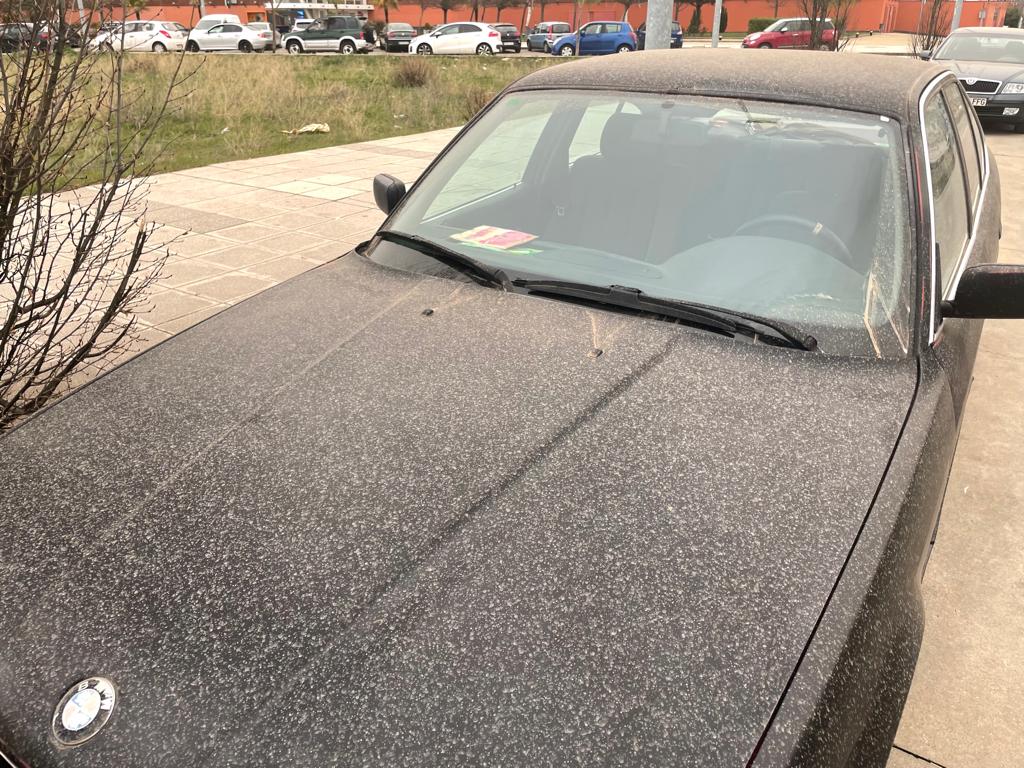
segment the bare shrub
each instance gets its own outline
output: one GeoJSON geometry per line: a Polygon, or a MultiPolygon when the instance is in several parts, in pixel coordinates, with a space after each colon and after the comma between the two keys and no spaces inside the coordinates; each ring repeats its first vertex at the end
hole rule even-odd
{"type": "Polygon", "coordinates": [[[433,70],[428,61],[423,57],[410,57],[402,60],[394,70],[392,76],[393,86],[404,88],[417,88],[426,86],[431,80],[433,76],[433,70]]]}
{"type": "Polygon", "coordinates": [[[461,120],[466,121],[472,118],[488,104],[494,96],[492,92],[480,85],[470,85],[465,88],[462,94],[461,109],[461,120]]]}

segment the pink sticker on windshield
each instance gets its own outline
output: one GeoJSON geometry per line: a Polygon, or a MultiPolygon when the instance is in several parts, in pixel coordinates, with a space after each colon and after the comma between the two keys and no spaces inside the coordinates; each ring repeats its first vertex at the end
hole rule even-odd
{"type": "Polygon", "coordinates": [[[538,236],[519,231],[490,226],[479,226],[467,231],[450,236],[454,239],[469,243],[503,250],[510,249],[534,240],[538,236]]]}

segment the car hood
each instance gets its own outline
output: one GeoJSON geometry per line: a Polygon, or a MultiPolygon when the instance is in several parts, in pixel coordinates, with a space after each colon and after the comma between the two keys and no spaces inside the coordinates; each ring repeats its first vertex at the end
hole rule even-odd
{"type": "Polygon", "coordinates": [[[1002,81],[1003,82],[1024,82],[1024,65],[1013,63],[997,63],[970,61],[964,61],[936,59],[941,63],[947,66],[959,76],[1002,81]]]}
{"type": "Polygon", "coordinates": [[[0,516],[0,742],[31,766],[158,765],[508,764],[547,765],[603,761],[740,764],[750,755],[815,625],[887,466],[915,389],[914,363],[846,360],[730,339],[672,324],[387,269],[352,255],[269,290],[147,352],[0,438],[0,516]],[[118,688],[118,703],[106,728],[82,747],[58,752],[47,739],[55,705],[68,686],[89,675],[106,675],[118,688]]]}

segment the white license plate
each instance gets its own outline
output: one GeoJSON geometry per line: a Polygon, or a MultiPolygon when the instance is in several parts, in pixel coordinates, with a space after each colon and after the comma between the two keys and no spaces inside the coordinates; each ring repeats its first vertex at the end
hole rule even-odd
{"type": "Polygon", "coordinates": [[[971,102],[973,106],[978,107],[982,107],[987,106],[987,98],[975,97],[971,97],[971,102]]]}

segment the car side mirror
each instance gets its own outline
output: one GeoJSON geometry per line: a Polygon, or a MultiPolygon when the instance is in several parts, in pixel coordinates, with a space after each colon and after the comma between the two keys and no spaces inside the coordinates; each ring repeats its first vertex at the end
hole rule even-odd
{"type": "Polygon", "coordinates": [[[373,182],[373,192],[375,201],[379,209],[386,214],[390,214],[402,199],[407,191],[404,182],[388,174],[377,174],[373,182]]]}
{"type": "Polygon", "coordinates": [[[967,268],[961,276],[953,301],[942,301],[941,309],[943,317],[983,319],[1024,319],[1024,265],[998,264],[983,264],[967,268]]]}
{"type": "Polygon", "coordinates": [[[919,58],[923,60],[930,60],[932,57],[932,50],[926,50],[919,52],[919,58]]]}

